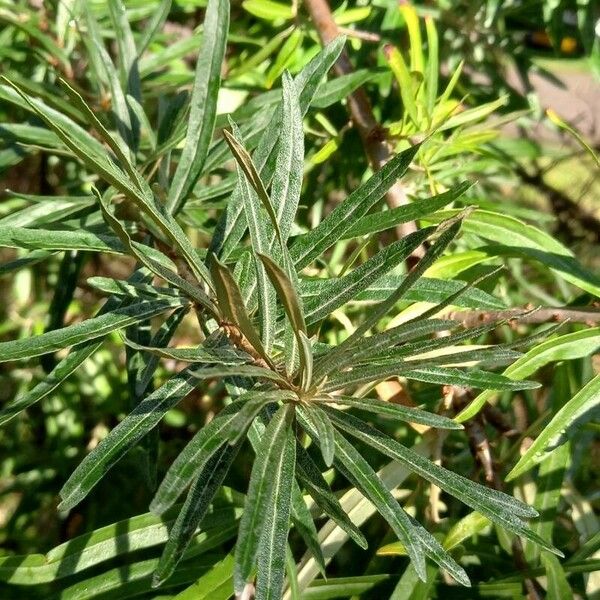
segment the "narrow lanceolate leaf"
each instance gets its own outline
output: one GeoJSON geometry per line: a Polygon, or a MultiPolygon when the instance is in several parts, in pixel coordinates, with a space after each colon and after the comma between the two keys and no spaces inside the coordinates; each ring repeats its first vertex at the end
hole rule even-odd
{"type": "Polygon", "coordinates": [[[356,346],[358,341],[362,339],[365,334],[381,320],[406,293],[444,251],[457,234],[460,228],[461,222],[458,217],[456,221],[446,222],[440,226],[440,235],[433,245],[429,247],[423,256],[402,281],[399,287],[368,313],[365,319],[351,335],[323,358],[319,366],[319,373],[327,373],[331,366],[336,364],[340,357],[356,346]]]}
{"type": "Polygon", "coordinates": [[[306,266],[344,236],[356,220],[366,214],[385,194],[389,189],[406,171],[420,146],[415,145],[390,160],[365,183],[358,188],[332,211],[317,227],[300,237],[292,246],[290,250],[291,257],[298,271],[306,266]]]}
{"type": "Polygon", "coordinates": [[[404,238],[389,245],[358,267],[353,270],[348,274],[338,279],[330,279],[327,292],[316,298],[306,306],[306,321],[312,324],[328,316],[335,310],[354,298],[383,275],[396,267],[409,256],[416,248],[422,244],[433,231],[433,228],[425,228],[408,235],[404,238]]]}
{"type": "Polygon", "coordinates": [[[112,235],[97,234],[83,230],[77,231],[45,229],[37,229],[7,225],[0,226],[0,247],[53,250],[71,250],[104,252],[112,254],[120,254],[124,252],[124,247],[118,238],[112,235]]]}
{"type": "Polygon", "coordinates": [[[102,71],[100,75],[108,81],[111,94],[111,104],[115,119],[117,129],[122,139],[132,150],[135,146],[131,120],[125,96],[126,90],[122,87],[116,70],[110,56],[105,47],[100,33],[98,24],[89,5],[84,2],[83,9],[89,35],[81,36],[88,49],[88,54],[96,57],[95,64],[102,71]]]}
{"type": "Polygon", "coordinates": [[[401,462],[418,474],[454,496],[492,521],[520,536],[532,541],[547,550],[560,555],[561,553],[526,526],[522,519],[537,516],[537,511],[514,498],[476,483],[443,468],[402,445],[392,438],[351,416],[338,411],[328,410],[328,413],[336,426],[373,447],[383,454],[401,462]]]}
{"type": "Polygon", "coordinates": [[[374,398],[357,398],[346,396],[337,396],[315,398],[319,402],[337,404],[385,416],[407,422],[423,424],[432,427],[443,429],[462,429],[461,425],[457,423],[452,419],[416,408],[407,407],[402,405],[374,398]]]}
{"type": "Polygon", "coordinates": [[[150,509],[154,514],[161,515],[174,504],[196,476],[198,472],[217,451],[226,443],[225,436],[231,429],[231,424],[237,413],[244,404],[239,402],[234,402],[226,407],[211,421],[202,427],[189,442],[171,465],[160,485],[150,505],[150,509]]]}
{"type": "MultiPolygon", "coordinates": [[[[299,97],[299,103],[302,116],[306,113],[311,102],[322,79],[337,60],[346,39],[341,35],[324,48],[318,54],[297,76],[294,81],[299,97]]],[[[243,206],[238,192],[234,191],[230,198],[226,209],[218,225],[211,244],[210,250],[224,261],[237,246],[245,231],[246,223],[243,217],[243,206]]],[[[280,136],[282,108],[280,106],[266,128],[254,156],[254,161],[263,182],[268,185],[274,173],[277,151],[280,140],[280,136]]]]}
{"type": "Polygon", "coordinates": [[[231,444],[235,444],[243,438],[252,422],[265,407],[276,402],[283,402],[298,399],[294,392],[283,390],[261,392],[257,391],[251,391],[240,398],[237,402],[243,402],[243,405],[232,422],[227,438],[231,444]]]}
{"type": "Polygon", "coordinates": [[[108,198],[104,195],[98,194],[98,198],[103,217],[107,223],[115,232],[125,247],[136,258],[151,271],[180,290],[190,298],[194,300],[204,307],[213,315],[217,314],[216,308],[208,296],[200,287],[189,282],[184,279],[171,268],[156,260],[146,251],[144,246],[133,241],[124,226],[113,214],[110,209],[108,198]]]}
{"type": "Polygon", "coordinates": [[[540,387],[539,382],[527,381],[515,381],[505,376],[472,368],[465,370],[449,367],[428,367],[412,368],[410,362],[399,363],[397,364],[387,364],[358,367],[336,376],[332,376],[324,386],[322,391],[329,392],[363,383],[377,381],[396,376],[400,376],[423,382],[442,385],[455,385],[465,387],[473,387],[483,389],[491,389],[500,391],[511,390],[534,389],[540,387]]]}
{"type": "Polygon", "coordinates": [[[105,277],[94,276],[87,279],[87,284],[94,288],[107,294],[114,295],[120,297],[128,297],[132,299],[157,299],[165,297],[171,298],[179,296],[179,290],[168,287],[160,287],[144,283],[137,283],[133,284],[123,280],[105,277]]]}
{"type": "MultiPolygon", "coordinates": [[[[471,308],[503,309],[507,307],[502,301],[478,288],[472,287],[465,288],[465,282],[421,277],[412,288],[406,291],[404,300],[412,302],[421,302],[438,303],[459,290],[463,290],[462,295],[455,299],[455,305],[471,308]]],[[[401,285],[406,276],[390,274],[384,276],[366,290],[358,295],[356,301],[382,301],[401,285]]],[[[330,284],[328,279],[300,279],[300,289],[303,300],[307,303],[312,301],[321,294],[325,294],[330,284]]]]}
{"type": "Polygon", "coordinates": [[[319,469],[308,453],[302,446],[298,445],[297,450],[297,475],[299,480],[304,486],[319,508],[329,517],[360,547],[365,549],[368,545],[366,540],[358,528],[350,519],[341,506],[336,496],[334,495],[319,469]]]}
{"type": "Polygon", "coordinates": [[[144,400],[120,423],[110,433],[82,462],[71,476],[61,491],[61,510],[67,510],[79,503],[118,460],[145,435],[158,424],[166,412],[175,406],[197,386],[202,379],[215,377],[242,376],[251,376],[256,373],[255,369],[266,374],[271,372],[266,369],[262,369],[236,365],[230,366],[210,367],[196,366],[185,369],[174,376],[144,400]]]}
{"type": "Polygon", "coordinates": [[[274,229],[279,233],[277,221],[267,193],[248,155],[238,139],[241,135],[238,128],[233,126],[234,135],[226,138],[238,163],[238,188],[241,194],[252,247],[259,302],[259,313],[261,325],[261,340],[266,352],[270,352],[274,342],[277,313],[275,292],[270,283],[263,264],[258,258],[258,254],[269,252],[270,231],[274,229]],[[270,225],[261,208],[261,202],[271,217],[270,225]]]}
{"type": "MultiPolygon", "coordinates": [[[[267,196],[263,201],[272,223],[268,244],[268,250],[259,252],[274,258],[275,262],[283,266],[288,276],[293,282],[297,277],[286,243],[293,224],[300,198],[303,177],[304,161],[304,152],[302,118],[296,86],[286,71],[283,77],[282,115],[280,138],[272,184],[270,201],[267,196]]],[[[247,287],[249,295],[253,294],[257,283],[251,277],[247,287]]],[[[247,226],[251,228],[250,219],[247,226]]]]}
{"type": "Polygon", "coordinates": [[[330,420],[326,413],[321,410],[313,401],[305,406],[300,406],[299,409],[304,417],[313,427],[318,435],[318,443],[325,463],[327,467],[331,467],[333,463],[335,451],[335,447],[334,430],[330,420]]]}
{"type": "Polygon", "coordinates": [[[140,177],[128,161],[123,160],[129,174],[127,174],[111,160],[103,147],[91,136],[70,120],[63,117],[56,118],[56,111],[49,110],[44,103],[32,99],[11,83],[6,80],[40,118],[58,135],[61,140],[84,164],[136,204],[161,230],[171,243],[175,246],[194,274],[210,286],[212,285],[208,271],[176,220],[157,204],[147,183],[140,177]]]}
{"type": "MultiPolygon", "coordinates": [[[[46,554],[12,555],[0,557],[0,581],[18,585],[31,586],[38,584],[50,583],[76,574],[104,563],[103,570],[107,568],[106,561],[119,557],[131,564],[129,554],[138,551],[153,548],[165,543],[168,538],[168,529],[174,519],[170,517],[162,518],[146,513],[108,525],[74,538],[49,550],[46,554]],[[124,543],[114,544],[117,539],[124,543]]],[[[236,521],[242,510],[228,501],[224,506],[210,509],[210,522],[194,539],[192,552],[201,553],[204,548],[212,548],[233,538],[238,527],[236,521]]],[[[83,597],[89,597],[89,588],[83,590],[83,597]]],[[[89,572],[84,582],[89,581],[89,572]]]]}
{"type": "Polygon", "coordinates": [[[0,343],[0,362],[38,356],[69,347],[84,341],[102,337],[111,332],[145,320],[174,308],[182,306],[182,300],[174,298],[170,300],[142,301],[128,306],[116,308],[112,311],[60,329],[49,331],[38,336],[0,343]]]}
{"type": "Polygon", "coordinates": [[[549,456],[549,450],[553,448],[570,429],[577,424],[581,424],[585,420],[591,420],[600,407],[600,375],[598,375],[586,385],[554,415],[550,422],[539,435],[507,476],[508,481],[521,475],[549,456]]]}
{"type": "Polygon", "coordinates": [[[458,582],[464,586],[469,587],[471,584],[468,576],[463,568],[457,563],[443,546],[419,523],[415,519],[411,518],[413,524],[417,533],[418,538],[427,556],[438,565],[443,568],[458,582]]]}
{"type": "Polygon", "coordinates": [[[139,344],[124,336],[123,341],[127,346],[135,350],[146,353],[155,355],[162,358],[172,359],[183,362],[194,363],[220,364],[225,365],[245,364],[251,360],[249,356],[237,351],[232,348],[213,348],[200,346],[187,348],[176,348],[147,346],[139,344]]]}
{"type": "Polygon", "coordinates": [[[440,235],[433,245],[428,248],[425,254],[419,261],[415,267],[411,269],[407,276],[397,290],[390,295],[387,299],[378,305],[353,334],[354,341],[358,339],[379,321],[403,297],[406,292],[441,255],[456,236],[461,226],[461,221],[458,216],[456,221],[449,221],[442,224],[439,229],[440,235]]]}
{"type": "Polygon", "coordinates": [[[403,223],[420,219],[445,206],[459,198],[473,185],[468,182],[463,182],[447,191],[427,199],[415,201],[407,205],[367,215],[357,220],[344,235],[345,239],[367,235],[386,230],[403,223]]]}
{"type": "Polygon", "coordinates": [[[152,16],[148,23],[146,23],[142,36],[138,43],[138,56],[142,56],[150,43],[163,26],[167,18],[171,8],[171,0],[161,0],[158,8],[154,11],[152,16]]]}
{"type": "Polygon", "coordinates": [[[285,311],[295,331],[306,333],[306,326],[300,300],[295,287],[280,267],[266,255],[259,255],[261,260],[265,266],[268,275],[279,296],[285,311]]]}
{"type": "MultiPolygon", "coordinates": [[[[122,89],[132,96],[137,102],[141,102],[141,87],[139,70],[138,65],[138,55],[134,39],[124,5],[121,0],[109,0],[109,11],[116,34],[116,39],[119,50],[119,72],[122,89]]],[[[134,130],[139,127],[139,123],[134,124],[134,130]]]]}
{"type": "MultiPolygon", "coordinates": [[[[71,349],[68,355],[57,364],[49,374],[30,391],[0,408],[0,426],[12,419],[22,411],[44,398],[55,389],[89,357],[102,346],[102,340],[89,340],[71,349]]],[[[126,303],[116,298],[110,297],[98,313],[97,316],[110,313],[114,310],[124,307],[126,303]]],[[[140,271],[136,271],[128,281],[134,283],[143,280],[144,276],[140,271]]]]}
{"type": "Polygon", "coordinates": [[[224,445],[214,456],[209,459],[201,469],[195,482],[190,491],[173,527],[170,532],[169,539],[165,547],[153,577],[153,587],[158,587],[170,577],[181,559],[193,536],[207,513],[213,498],[218,491],[234,460],[239,450],[239,445],[234,446],[224,445]]]}
{"type": "Polygon", "coordinates": [[[422,546],[416,534],[415,529],[408,516],[391,493],[382,483],[375,472],[359,452],[340,434],[336,431],[335,436],[336,451],[336,466],[353,485],[370,501],[374,504],[381,515],[388,523],[405,547],[420,578],[425,580],[425,557],[422,546]]]}
{"type": "MultiPolygon", "coordinates": [[[[547,340],[536,346],[504,371],[504,375],[512,379],[524,379],[548,363],[563,360],[571,360],[592,355],[600,345],[600,328],[596,327],[575,332],[547,340]]],[[[480,394],[456,417],[456,421],[463,422],[471,418],[477,414],[489,400],[493,398],[493,392],[485,391],[480,394]]]]}
{"type": "MultiPolygon", "coordinates": [[[[281,458],[274,471],[269,475],[274,479],[271,494],[267,497],[263,509],[266,513],[258,550],[256,590],[256,600],[281,600],[285,575],[285,558],[290,518],[292,493],[294,483],[296,442],[292,426],[285,429],[286,438],[281,458]]],[[[293,407],[289,405],[283,409],[290,413],[294,411],[293,407]]]]}
{"type": "Polygon", "coordinates": [[[300,353],[300,363],[304,389],[308,389],[311,383],[310,376],[312,369],[313,360],[311,347],[307,337],[307,333],[305,321],[300,299],[295,286],[282,269],[272,260],[267,256],[258,253],[258,255],[265,268],[267,274],[276,291],[279,298],[282,303],[294,333],[300,353]]]}
{"type": "MultiPolygon", "coordinates": [[[[302,116],[297,88],[287,70],[283,75],[283,86],[281,132],[275,170],[272,183],[271,194],[271,199],[276,215],[276,221],[279,225],[281,238],[283,242],[287,241],[296,213],[300,197],[303,176],[304,156],[304,137],[302,123],[302,116]]],[[[276,243],[273,236],[271,242],[271,248],[276,243]]]]}
{"type": "Polygon", "coordinates": [[[246,498],[244,512],[241,522],[235,553],[234,585],[236,593],[240,593],[252,576],[267,516],[266,511],[270,504],[278,476],[282,473],[284,462],[290,455],[288,449],[291,424],[294,414],[292,405],[286,405],[278,410],[271,420],[264,433],[252,470],[248,492],[246,498]]]}
{"type": "Polygon", "coordinates": [[[292,506],[291,517],[293,525],[296,530],[302,537],[309,551],[312,555],[320,570],[322,575],[325,576],[325,561],[313,518],[305,502],[301,490],[295,480],[292,492],[292,506]]]}
{"type": "Polygon", "coordinates": [[[260,338],[250,319],[238,285],[228,268],[213,255],[211,265],[211,272],[215,289],[219,303],[219,307],[223,317],[227,323],[237,326],[254,350],[269,364],[271,364],[270,358],[265,350],[260,338]]]}
{"type": "Polygon", "coordinates": [[[147,433],[156,426],[166,412],[191,392],[198,384],[198,379],[191,374],[191,369],[184,369],[168,381],[140,403],[136,407],[79,465],[62,488],[60,494],[62,500],[59,510],[69,510],[79,503],[117,461],[147,433]]]}
{"type": "Polygon", "coordinates": [[[169,192],[167,207],[171,213],[176,213],[186,200],[203,168],[213,134],[216,116],[218,91],[220,86],[220,74],[225,52],[229,25],[229,0],[209,0],[204,21],[202,40],[197,61],[194,86],[190,101],[191,108],[185,143],[169,192]]]}

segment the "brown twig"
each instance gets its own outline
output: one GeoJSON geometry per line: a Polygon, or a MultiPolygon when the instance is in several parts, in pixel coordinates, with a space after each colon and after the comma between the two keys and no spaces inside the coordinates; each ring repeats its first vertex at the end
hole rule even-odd
{"type": "Polygon", "coordinates": [[[459,322],[466,327],[471,327],[496,321],[509,320],[513,319],[521,324],[537,324],[551,322],[563,322],[567,321],[592,325],[600,323],[600,308],[592,308],[542,307],[535,311],[525,308],[518,308],[492,311],[484,310],[454,311],[445,317],[459,322]]]}
{"type": "MultiPolygon", "coordinates": [[[[373,169],[378,171],[392,157],[385,130],[377,122],[373,114],[370,102],[363,88],[359,87],[347,98],[347,106],[354,125],[359,133],[368,159],[373,169]]],[[[327,44],[333,41],[341,32],[335,22],[327,0],[304,0],[316,29],[323,43],[327,44]]],[[[396,182],[390,189],[386,195],[387,204],[392,208],[408,204],[407,192],[400,183],[396,182]]],[[[353,72],[353,67],[347,53],[344,49],[334,66],[334,70],[337,75],[345,75],[353,72]]],[[[417,230],[415,222],[408,222],[398,226],[396,230],[399,237],[403,237],[417,230]]],[[[422,249],[412,254],[416,256],[422,255],[422,249]]]]}
{"type": "Polygon", "coordinates": [[[361,30],[338,26],[338,30],[341,34],[368,42],[379,43],[381,40],[381,36],[375,33],[365,31],[361,30]]]}

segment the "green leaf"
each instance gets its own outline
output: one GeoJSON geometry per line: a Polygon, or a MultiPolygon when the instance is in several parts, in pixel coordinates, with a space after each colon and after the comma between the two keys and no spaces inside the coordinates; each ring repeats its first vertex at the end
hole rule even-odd
{"type": "MultiPolygon", "coordinates": [[[[301,194],[304,164],[304,138],[302,122],[302,114],[296,86],[288,72],[284,72],[283,79],[282,112],[280,138],[271,190],[271,199],[275,215],[275,221],[279,228],[280,233],[279,238],[283,243],[287,241],[294,221],[301,194]]],[[[271,236],[270,249],[275,245],[275,236],[271,236]]]]}
{"type": "Polygon", "coordinates": [[[280,3],[273,0],[245,0],[242,4],[243,8],[255,16],[269,20],[287,20],[293,18],[292,8],[287,4],[280,3]]]}
{"type": "Polygon", "coordinates": [[[108,225],[113,229],[125,247],[135,257],[145,266],[151,271],[157,275],[181,290],[191,299],[195,301],[205,308],[213,315],[217,314],[216,308],[206,293],[197,285],[191,283],[184,279],[175,271],[165,264],[166,260],[157,261],[154,257],[157,253],[152,254],[142,245],[133,241],[125,228],[119,220],[111,213],[108,198],[104,195],[97,194],[103,216],[108,225]]]}
{"type": "Polygon", "coordinates": [[[251,391],[239,398],[237,402],[244,402],[243,406],[238,412],[232,422],[227,435],[230,444],[236,444],[243,438],[248,428],[261,411],[268,405],[282,401],[286,401],[297,400],[297,395],[290,391],[280,390],[263,392],[251,391]]]}
{"type": "Polygon", "coordinates": [[[297,269],[300,270],[309,264],[337,241],[344,238],[346,233],[358,219],[367,213],[385,194],[389,189],[406,171],[419,148],[418,144],[394,157],[362,185],[353,192],[342,202],[314,229],[296,239],[290,250],[291,257],[297,269]]]}
{"type": "Polygon", "coordinates": [[[157,33],[163,26],[169,14],[171,7],[171,0],[161,0],[157,10],[154,11],[152,16],[148,23],[146,23],[142,36],[138,43],[138,55],[142,56],[157,33]]]}
{"type": "MultiPolygon", "coordinates": [[[[271,499],[283,473],[283,469],[290,469],[283,464],[290,458],[289,445],[290,429],[294,413],[292,405],[287,405],[280,408],[271,420],[264,433],[253,466],[235,551],[234,587],[237,594],[241,592],[252,574],[257,556],[261,560],[259,551],[262,535],[274,523],[266,521],[268,507],[272,508],[271,499]]],[[[281,558],[283,570],[285,552],[281,551],[281,558]]],[[[284,533],[287,539],[287,525],[284,533]]]]}
{"type": "Polygon", "coordinates": [[[341,75],[323,84],[317,92],[311,104],[313,108],[324,109],[340,101],[345,99],[356,89],[375,77],[375,74],[369,69],[358,69],[350,73],[341,75]]]}
{"type": "Polygon", "coordinates": [[[111,332],[142,321],[182,305],[182,301],[176,298],[168,300],[143,301],[128,306],[116,308],[109,313],[105,313],[76,324],[47,332],[33,337],[0,343],[0,362],[38,356],[52,352],[75,345],[81,342],[102,337],[111,332]]]}
{"type": "MultiPolygon", "coordinates": [[[[120,0],[109,0],[108,4],[110,17],[114,28],[116,40],[119,51],[119,71],[121,87],[126,93],[131,95],[138,104],[141,100],[141,85],[138,64],[138,54],[131,28],[123,2],[120,0]]],[[[137,128],[132,123],[134,131],[137,128]]]]}
{"type": "Polygon", "coordinates": [[[123,457],[127,451],[142,439],[144,435],[156,426],[166,412],[191,392],[198,384],[198,380],[189,367],[174,376],[135,407],[133,411],[89,454],[82,461],[69,478],[61,490],[60,495],[62,499],[58,509],[66,511],[80,503],[111,467],[123,457]]]}
{"type": "Polygon", "coordinates": [[[175,596],[172,600],[229,600],[233,586],[233,573],[234,559],[232,554],[228,554],[224,559],[212,567],[207,573],[203,575],[193,584],[175,596]]]}
{"type": "MultiPolygon", "coordinates": [[[[118,557],[164,544],[168,538],[168,530],[174,519],[174,514],[162,518],[146,513],[108,525],[72,539],[51,549],[47,554],[32,554],[24,556],[0,556],[0,580],[16,585],[31,586],[38,584],[49,583],[81,572],[118,557]]],[[[195,553],[200,553],[205,548],[211,548],[234,536],[237,529],[236,519],[241,513],[241,509],[229,504],[210,510],[210,526],[195,536],[191,550],[195,553]]]]}
{"type": "Polygon", "coordinates": [[[166,512],[177,500],[197,474],[199,470],[226,442],[225,437],[231,429],[231,425],[237,413],[242,407],[244,403],[234,402],[226,407],[212,420],[200,429],[177,456],[170,466],[157,491],[150,505],[150,510],[155,514],[160,515],[166,512]]]}
{"type": "Polygon", "coordinates": [[[427,113],[429,117],[429,125],[432,126],[432,119],[438,92],[439,80],[439,42],[436,24],[434,20],[431,16],[425,16],[425,22],[428,46],[428,56],[424,74],[426,85],[425,92],[427,113]]]}
{"type": "Polygon", "coordinates": [[[92,57],[93,63],[99,71],[98,75],[108,81],[111,95],[111,105],[114,115],[117,128],[121,137],[130,149],[135,149],[135,142],[129,110],[125,97],[126,91],[122,86],[111,58],[104,45],[104,41],[101,36],[98,24],[89,5],[85,2],[82,7],[88,35],[81,36],[88,50],[88,56],[92,57]]]}
{"type": "MultiPolygon", "coordinates": [[[[324,48],[298,75],[294,81],[299,98],[300,110],[303,117],[306,113],[321,80],[337,60],[346,39],[340,36],[324,48]]],[[[217,227],[211,243],[210,249],[224,261],[237,246],[244,233],[246,226],[243,216],[243,207],[239,195],[234,192],[230,198],[226,209],[217,227]]],[[[274,116],[270,121],[262,136],[258,147],[254,155],[254,161],[263,181],[268,183],[273,176],[280,135],[282,109],[280,106],[274,116]]]]}
{"type": "Polygon", "coordinates": [[[232,348],[213,348],[200,346],[187,348],[168,348],[149,346],[139,344],[124,336],[123,340],[126,345],[131,348],[138,351],[153,354],[159,357],[183,362],[194,363],[220,364],[225,365],[244,364],[249,362],[250,357],[239,352],[232,348]]]}
{"type": "Polygon", "coordinates": [[[256,367],[229,365],[212,367],[197,366],[184,369],[147,397],[120,423],[110,433],[80,464],[63,487],[61,493],[60,510],[68,510],[80,502],[115,463],[123,457],[125,453],[158,424],[166,412],[173,407],[199,385],[200,380],[213,377],[256,376],[278,377],[272,371],[256,367]]]}
{"type": "Polygon", "coordinates": [[[308,323],[312,324],[328,316],[335,310],[354,298],[385,274],[395,268],[429,237],[433,230],[432,228],[427,228],[409,234],[404,238],[389,245],[348,274],[337,279],[329,278],[327,289],[318,297],[306,307],[306,319],[308,323]]]}
{"type": "MultiPolygon", "coordinates": [[[[548,363],[564,360],[571,360],[588,356],[594,353],[600,345],[600,328],[591,328],[550,339],[536,346],[504,371],[505,376],[515,380],[523,379],[534,373],[548,363]]],[[[454,418],[459,422],[463,422],[475,416],[494,395],[493,392],[487,391],[480,394],[464,409],[454,418]]]]}
{"type": "Polygon", "coordinates": [[[507,481],[518,477],[549,456],[549,450],[561,443],[561,439],[575,424],[580,424],[582,420],[588,420],[592,418],[592,413],[600,407],[600,375],[598,375],[587,384],[556,413],[548,424],[523,455],[506,477],[507,481]]]}
{"type": "Polygon", "coordinates": [[[563,555],[525,525],[521,519],[536,516],[536,511],[514,498],[476,483],[445,469],[403,446],[385,434],[367,425],[350,415],[342,414],[338,411],[327,410],[335,424],[385,455],[404,463],[412,470],[457,498],[492,521],[558,555],[563,555]]]}
{"type": "Polygon", "coordinates": [[[565,572],[562,567],[559,560],[553,554],[542,553],[541,560],[546,572],[547,590],[546,600],[573,600],[573,592],[568,582],[565,572]]]}
{"type": "Polygon", "coordinates": [[[418,423],[432,427],[443,429],[459,429],[462,427],[452,419],[416,408],[407,407],[402,405],[374,398],[357,398],[346,396],[340,396],[336,395],[331,397],[317,397],[315,400],[319,402],[336,404],[353,408],[401,420],[407,422],[418,423]]]}
{"type": "Polygon", "coordinates": [[[172,575],[176,567],[190,543],[197,528],[202,522],[208,511],[211,502],[221,486],[239,450],[240,446],[225,445],[210,458],[200,469],[196,480],[189,492],[185,502],[169,534],[169,539],[164,549],[153,577],[153,587],[158,587],[172,575]]]}
{"type": "Polygon", "coordinates": [[[297,474],[299,479],[320,509],[328,516],[361,548],[367,549],[367,541],[342,508],[337,498],[332,492],[320,471],[304,448],[300,445],[297,449],[297,474]]]}
{"type": "MultiPolygon", "coordinates": [[[[404,299],[408,302],[423,302],[438,303],[462,289],[461,295],[454,298],[456,305],[471,308],[503,309],[507,306],[499,299],[475,287],[466,287],[464,282],[421,277],[411,289],[407,290],[404,299]]],[[[356,301],[382,301],[401,285],[406,276],[390,275],[383,275],[379,281],[371,285],[357,296],[356,301]]],[[[306,303],[313,302],[315,298],[322,294],[326,294],[331,282],[327,279],[300,279],[300,291],[303,299],[306,303]]]]}
{"type": "Polygon", "coordinates": [[[415,99],[413,78],[400,52],[395,47],[388,45],[385,49],[385,56],[397,81],[400,92],[405,113],[409,115],[414,124],[418,127],[420,123],[415,99]]]}
{"type": "Polygon", "coordinates": [[[302,600],[328,600],[337,598],[352,597],[359,597],[367,593],[373,588],[379,584],[389,579],[391,575],[383,574],[376,574],[372,575],[368,575],[349,577],[332,577],[322,580],[313,581],[308,588],[302,592],[302,600]]]}
{"type": "MultiPolygon", "coordinates": [[[[208,271],[198,256],[194,248],[175,219],[156,203],[146,182],[140,177],[126,159],[124,163],[130,173],[130,178],[107,157],[104,148],[92,137],[77,126],[70,120],[63,117],[56,119],[43,103],[35,101],[19,90],[14,84],[10,84],[28,104],[60,138],[76,156],[134,203],[157,225],[180,252],[196,277],[203,280],[210,286],[212,285],[208,271]]],[[[107,139],[112,139],[110,134],[107,139]]]]}
{"type": "Polygon", "coordinates": [[[202,171],[214,130],[217,111],[217,98],[221,81],[221,68],[227,45],[227,34],[229,27],[229,0],[209,0],[206,9],[202,39],[196,65],[196,74],[190,104],[190,116],[183,150],[169,189],[168,210],[172,213],[177,213],[187,198],[202,171]]]}
{"type": "Polygon", "coordinates": [[[411,368],[411,362],[397,363],[358,367],[346,373],[331,377],[323,387],[323,392],[330,392],[363,383],[373,382],[386,379],[390,377],[400,376],[428,383],[443,385],[454,385],[462,387],[473,387],[482,389],[507,390],[535,389],[540,387],[539,383],[531,381],[515,381],[505,376],[472,368],[466,371],[449,367],[431,367],[411,368]]]}
{"type": "MultiPolygon", "coordinates": [[[[278,600],[282,597],[285,573],[285,559],[291,508],[291,503],[296,460],[296,442],[293,430],[289,425],[289,420],[287,417],[288,425],[285,430],[285,437],[281,460],[278,464],[273,464],[274,470],[267,475],[273,479],[271,493],[265,497],[262,508],[265,512],[264,521],[260,538],[257,560],[256,600],[278,600]]],[[[281,409],[293,416],[294,408],[291,404],[281,409]]]]}
{"type": "Polygon", "coordinates": [[[28,206],[19,211],[13,212],[0,220],[0,231],[4,232],[4,227],[40,227],[52,223],[61,222],[79,214],[89,212],[95,201],[92,196],[66,197],[54,197],[50,196],[33,206],[28,206]],[[52,212],[48,211],[48,202],[52,202],[52,212]]]}
{"type": "Polygon", "coordinates": [[[301,27],[295,27],[278,52],[266,74],[264,86],[270,89],[276,80],[284,72],[286,68],[292,64],[298,52],[299,47],[301,47],[305,34],[301,27]]]}
{"type": "Polygon", "coordinates": [[[325,574],[325,562],[315,525],[311,514],[305,502],[301,491],[296,481],[293,486],[292,497],[291,519],[295,529],[302,537],[309,551],[318,565],[320,570],[323,575],[325,574]]]}
{"type": "Polygon", "coordinates": [[[446,535],[443,545],[447,550],[451,550],[460,544],[465,540],[473,536],[482,531],[490,525],[490,520],[486,517],[477,512],[472,512],[458,521],[450,530],[446,535]]]}
{"type": "Polygon", "coordinates": [[[335,448],[334,429],[329,418],[326,413],[319,408],[313,401],[305,406],[300,406],[299,409],[304,417],[312,426],[318,435],[318,443],[326,466],[331,467],[333,463],[335,452],[335,448]]]}
{"type": "MultiPolygon", "coordinates": [[[[278,231],[278,221],[268,194],[256,166],[255,166],[249,153],[243,146],[239,130],[232,121],[230,124],[234,133],[233,135],[226,130],[223,131],[224,137],[236,161],[238,166],[244,174],[248,183],[250,183],[268,214],[274,229],[278,231]]],[[[238,181],[242,181],[242,177],[238,174],[238,181]]]]}
{"type": "MultiPolygon", "coordinates": [[[[46,229],[34,229],[18,226],[12,226],[7,224],[0,227],[0,246],[14,248],[56,250],[73,250],[103,252],[114,254],[120,254],[124,252],[124,246],[116,236],[99,234],[83,230],[77,231],[46,229]]],[[[45,211],[49,209],[44,206],[45,211]]]]}
{"type": "Polygon", "coordinates": [[[423,200],[419,200],[403,206],[384,211],[369,214],[357,220],[344,235],[344,239],[348,239],[387,230],[400,224],[420,219],[443,207],[459,198],[473,185],[469,182],[464,182],[442,193],[423,200]]]}
{"type": "MultiPolygon", "coordinates": [[[[554,237],[547,233],[512,216],[485,210],[477,209],[465,217],[463,227],[465,231],[502,245],[479,249],[491,255],[504,254],[529,257],[546,265],[567,281],[580,288],[600,297],[600,280],[595,274],[588,271],[574,258],[574,254],[554,237]]],[[[456,214],[456,210],[448,210],[439,212],[425,219],[429,222],[438,222],[456,214]]]]}
{"type": "Polygon", "coordinates": [[[425,557],[422,546],[409,517],[389,491],[381,482],[377,475],[360,453],[340,434],[336,431],[335,436],[336,448],[335,453],[336,468],[368,499],[373,503],[379,512],[405,546],[418,574],[421,579],[425,579],[425,557]]]}
{"type": "Polygon", "coordinates": [[[327,373],[329,368],[337,363],[339,359],[359,342],[368,331],[378,323],[419,279],[430,265],[441,255],[457,234],[462,224],[458,216],[455,221],[449,221],[439,226],[440,236],[426,251],[422,258],[409,272],[398,288],[383,301],[377,305],[369,312],[364,320],[352,334],[331,351],[320,361],[318,370],[319,374],[327,373]]]}

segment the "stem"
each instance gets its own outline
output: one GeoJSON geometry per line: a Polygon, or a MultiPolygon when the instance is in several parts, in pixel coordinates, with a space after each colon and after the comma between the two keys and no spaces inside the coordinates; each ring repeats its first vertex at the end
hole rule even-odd
{"type": "Polygon", "coordinates": [[[561,322],[568,321],[587,324],[591,326],[600,322],[600,308],[591,307],[587,308],[549,307],[542,307],[535,311],[525,308],[520,308],[492,311],[482,310],[456,311],[448,314],[447,318],[460,322],[464,327],[473,327],[487,322],[518,319],[518,323],[527,324],[537,324],[551,322],[561,322]]]}

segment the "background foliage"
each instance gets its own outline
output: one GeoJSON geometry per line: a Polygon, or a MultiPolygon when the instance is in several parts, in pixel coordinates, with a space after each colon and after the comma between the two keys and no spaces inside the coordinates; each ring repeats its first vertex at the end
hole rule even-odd
{"type": "Polygon", "coordinates": [[[598,155],[593,141],[561,117],[559,106],[536,94],[535,77],[559,78],[568,64],[591,76],[599,71],[600,49],[593,27],[599,16],[594,2],[346,3],[332,7],[343,38],[322,49],[309,4],[248,0],[228,8],[226,2],[65,2],[1,2],[0,87],[0,169],[6,190],[0,206],[0,360],[0,595],[4,598],[228,598],[258,571],[257,596],[296,598],[399,598],[464,597],[465,576],[471,580],[470,597],[595,598],[600,592],[598,505],[598,308],[598,155]],[[351,92],[366,89],[375,118],[396,157],[375,174],[347,110],[351,92]],[[327,75],[344,44],[353,65],[351,73],[327,75]],[[398,178],[408,205],[389,207],[382,199],[398,178]]]}

